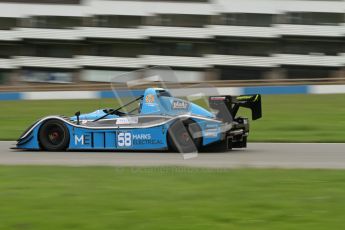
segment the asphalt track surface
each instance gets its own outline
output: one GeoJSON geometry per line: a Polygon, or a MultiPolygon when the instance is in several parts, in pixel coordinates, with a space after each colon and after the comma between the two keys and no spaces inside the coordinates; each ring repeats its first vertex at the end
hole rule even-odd
{"type": "Polygon", "coordinates": [[[75,166],[184,166],[199,167],[222,168],[239,168],[243,167],[266,168],[305,168],[328,169],[345,169],[345,144],[330,144],[296,143],[249,143],[247,149],[234,150],[227,152],[208,152],[198,153],[197,157],[186,159],[179,153],[167,152],[52,152],[30,151],[22,151],[9,149],[14,146],[15,142],[0,142],[0,165],[52,165],[75,166]]]}

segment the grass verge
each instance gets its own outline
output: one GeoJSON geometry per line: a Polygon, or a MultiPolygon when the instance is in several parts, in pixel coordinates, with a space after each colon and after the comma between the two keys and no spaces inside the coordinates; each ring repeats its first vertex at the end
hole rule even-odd
{"type": "Polygon", "coordinates": [[[65,167],[6,166],[0,168],[0,229],[32,229],[36,230],[57,229],[210,229],[315,229],[343,229],[345,208],[345,171],[331,170],[318,170],[238,169],[234,170],[179,168],[149,168],[65,167]]]}

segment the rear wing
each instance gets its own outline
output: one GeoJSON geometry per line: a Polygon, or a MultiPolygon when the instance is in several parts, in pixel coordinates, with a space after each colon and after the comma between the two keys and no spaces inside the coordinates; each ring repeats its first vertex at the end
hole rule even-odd
{"type": "Polygon", "coordinates": [[[240,107],[242,107],[250,109],[252,113],[252,120],[256,120],[262,117],[262,113],[261,96],[260,94],[253,94],[255,95],[227,96],[213,96],[209,97],[209,104],[211,108],[217,110],[218,112],[217,117],[223,120],[227,121],[231,120],[236,117],[236,115],[240,107]]]}

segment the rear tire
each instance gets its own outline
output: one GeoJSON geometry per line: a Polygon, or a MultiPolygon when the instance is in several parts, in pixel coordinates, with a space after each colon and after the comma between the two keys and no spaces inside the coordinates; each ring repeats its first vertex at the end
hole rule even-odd
{"type": "Polygon", "coordinates": [[[65,124],[61,121],[56,119],[51,119],[53,120],[48,120],[43,123],[39,131],[38,135],[38,139],[42,149],[49,151],[61,151],[66,150],[69,144],[70,135],[68,130],[65,124]]]}
{"type": "Polygon", "coordinates": [[[244,138],[243,136],[242,144],[242,148],[247,148],[247,136],[245,136],[244,138]]]}
{"type": "Polygon", "coordinates": [[[182,121],[180,120],[176,120],[170,127],[168,131],[168,135],[167,137],[169,148],[176,152],[185,153],[197,152],[198,150],[201,146],[202,142],[201,129],[197,123],[191,120],[182,121]]]}

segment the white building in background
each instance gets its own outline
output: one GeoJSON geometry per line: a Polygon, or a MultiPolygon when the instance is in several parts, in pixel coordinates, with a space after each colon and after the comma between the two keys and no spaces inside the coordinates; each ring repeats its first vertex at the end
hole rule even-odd
{"type": "Polygon", "coordinates": [[[135,69],[158,65],[170,66],[175,70],[179,79],[183,81],[195,81],[211,79],[226,79],[230,80],[274,78],[311,78],[344,77],[345,59],[345,1],[253,0],[143,0],[139,1],[127,0],[9,0],[0,2],[0,76],[16,76],[27,81],[69,82],[76,79],[84,81],[108,81],[113,76],[135,69]]]}

